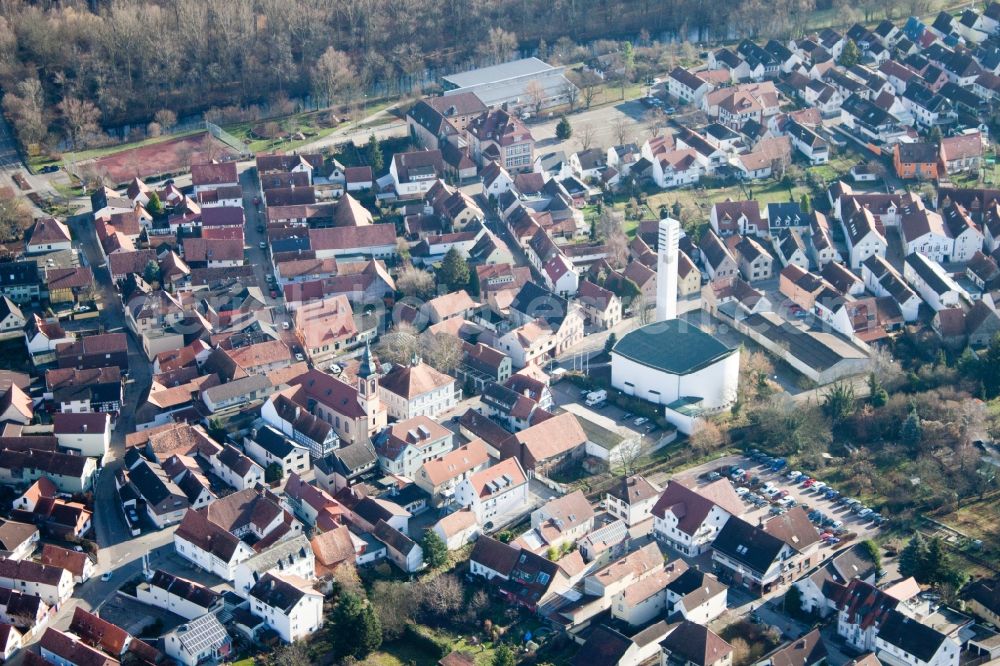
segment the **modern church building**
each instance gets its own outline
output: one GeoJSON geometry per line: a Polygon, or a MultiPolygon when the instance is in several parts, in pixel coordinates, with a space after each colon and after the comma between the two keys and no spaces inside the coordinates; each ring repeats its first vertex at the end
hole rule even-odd
{"type": "Polygon", "coordinates": [[[739,374],[739,350],[726,345],[718,339],[676,316],[678,243],[681,231],[678,221],[667,218],[659,222],[656,320],[623,336],[611,350],[612,386],[624,393],[664,406],[666,418],[683,433],[690,434],[699,416],[726,408],[736,399],[739,374]]]}

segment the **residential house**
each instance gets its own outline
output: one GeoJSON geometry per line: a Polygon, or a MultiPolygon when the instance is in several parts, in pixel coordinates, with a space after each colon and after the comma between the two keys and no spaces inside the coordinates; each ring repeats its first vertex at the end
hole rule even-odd
{"type": "Polygon", "coordinates": [[[266,625],[277,633],[280,638],[287,643],[303,640],[321,629],[324,620],[323,609],[323,595],[312,588],[307,581],[297,576],[282,573],[268,572],[262,576],[248,592],[248,596],[250,612],[263,619],[266,625]]]}
{"type": "Polygon", "coordinates": [[[490,462],[487,447],[480,439],[474,439],[468,443],[421,464],[414,477],[415,484],[429,494],[432,506],[439,506],[447,504],[454,500],[456,487],[474,473],[486,468],[490,462]]]}
{"type": "Polygon", "coordinates": [[[981,163],[983,151],[983,139],[979,131],[975,132],[942,138],[939,147],[940,173],[950,175],[967,171],[977,171],[981,163]]]}
{"type": "Polygon", "coordinates": [[[379,458],[379,463],[385,472],[415,479],[420,468],[427,463],[441,457],[453,449],[453,433],[427,416],[420,415],[393,424],[375,438],[375,448],[379,458]]]}
{"type": "Polygon", "coordinates": [[[531,171],[534,161],[534,140],[530,132],[520,119],[503,109],[491,109],[474,119],[466,129],[466,135],[469,141],[470,151],[474,160],[481,168],[491,161],[496,161],[511,173],[531,171]]]}
{"type": "Polygon", "coordinates": [[[737,243],[733,243],[733,249],[738,260],[739,270],[743,277],[750,282],[770,279],[772,275],[773,258],[766,248],[758,241],[750,236],[745,236],[738,239],[737,243]]]}
{"type": "Polygon", "coordinates": [[[938,180],[938,152],[933,144],[925,143],[898,143],[893,146],[893,164],[896,175],[902,179],[931,180],[938,180]]]}
{"type": "Polygon", "coordinates": [[[918,252],[907,255],[904,261],[904,269],[903,276],[906,281],[935,312],[945,308],[957,307],[963,298],[968,299],[967,293],[943,268],[938,262],[918,252]]]}
{"type": "Polygon", "coordinates": [[[517,517],[517,511],[523,510],[528,501],[528,481],[520,462],[515,458],[508,458],[492,466],[474,473],[459,483],[455,491],[455,497],[458,504],[474,513],[478,523],[486,530],[490,531],[505,524],[509,519],[517,517]]]}
{"type": "Polygon", "coordinates": [[[660,666],[730,666],[733,662],[733,647],[705,626],[685,619],[660,642],[661,652],[660,666]]]}
{"type": "Polygon", "coordinates": [[[0,587],[39,597],[50,606],[60,605],[68,600],[72,594],[74,585],[73,574],[65,569],[28,560],[17,560],[4,557],[0,559],[0,587]]]}
{"type": "Polygon", "coordinates": [[[265,469],[274,464],[282,470],[281,478],[287,478],[294,473],[304,473],[310,469],[310,449],[288,437],[272,426],[262,424],[253,428],[243,441],[243,448],[248,456],[265,469]]]}
{"type": "Polygon", "coordinates": [[[379,397],[386,407],[390,416],[399,420],[404,420],[422,416],[433,418],[455,406],[458,399],[458,387],[455,379],[436,370],[422,361],[407,366],[396,366],[387,374],[381,377],[378,388],[379,397]]]}
{"type": "Polygon", "coordinates": [[[723,237],[737,234],[743,236],[749,235],[760,236],[768,236],[768,228],[761,216],[759,204],[755,201],[727,201],[718,202],[713,205],[710,217],[710,224],[715,233],[723,237]]]}
{"type": "Polygon", "coordinates": [[[624,521],[629,528],[635,527],[649,520],[653,517],[652,511],[658,500],[661,492],[657,487],[640,475],[632,475],[618,480],[606,493],[604,498],[606,510],[615,517],[624,521]]]}
{"type": "Polygon", "coordinates": [[[743,504],[728,479],[722,479],[698,488],[690,488],[674,481],[670,481],[658,498],[651,511],[654,518],[653,528],[655,536],[685,554],[696,555],[704,552],[731,518],[741,516],[744,510],[743,504]]]}
{"type": "Polygon", "coordinates": [[[921,299],[892,265],[881,256],[871,256],[862,265],[862,278],[867,288],[878,297],[890,297],[897,304],[905,322],[917,321],[921,299]]]}
{"type": "Polygon", "coordinates": [[[275,543],[301,534],[302,526],[287,510],[283,509],[277,497],[264,489],[246,489],[219,499],[202,509],[189,509],[174,535],[175,548],[182,557],[228,581],[234,581],[236,566],[275,543]],[[244,539],[256,539],[252,547],[244,539]]]}
{"type": "Polygon", "coordinates": [[[194,666],[205,661],[226,659],[232,653],[232,639],[214,613],[208,613],[178,626],[163,636],[162,640],[166,654],[184,666],[194,666]]]}
{"type": "Polygon", "coordinates": [[[405,573],[414,573],[424,567],[422,547],[405,534],[394,528],[384,521],[379,521],[375,526],[372,532],[373,536],[386,546],[386,553],[390,560],[405,573]]]}
{"type": "Polygon", "coordinates": [[[136,597],[140,602],[169,611],[187,620],[192,620],[222,607],[222,595],[208,587],[193,581],[179,577],[160,569],[156,569],[148,580],[139,584],[136,589],[136,597]]]}
{"type": "Polygon", "coordinates": [[[516,456],[525,470],[536,475],[544,475],[548,472],[571,464],[584,456],[586,450],[587,436],[574,414],[565,412],[543,420],[513,435],[503,443],[502,457],[516,456]]]}
{"type": "Polygon", "coordinates": [[[703,236],[698,247],[704,259],[704,265],[711,281],[720,278],[735,277],[739,270],[738,264],[726,244],[711,230],[707,230],[703,236]]]}

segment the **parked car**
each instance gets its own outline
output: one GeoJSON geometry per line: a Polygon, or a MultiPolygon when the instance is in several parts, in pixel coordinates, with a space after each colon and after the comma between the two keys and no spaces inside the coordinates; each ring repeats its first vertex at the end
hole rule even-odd
{"type": "Polygon", "coordinates": [[[634,425],[639,426],[641,426],[648,422],[648,418],[640,416],[633,421],[634,425]]]}
{"type": "Polygon", "coordinates": [[[721,478],[721,475],[717,472],[712,472],[708,474],[707,479],[710,481],[715,481],[721,478]]]}
{"type": "Polygon", "coordinates": [[[803,475],[800,471],[795,470],[790,472],[785,477],[791,481],[794,481],[803,475]]]}
{"type": "Polygon", "coordinates": [[[802,489],[803,488],[809,488],[813,486],[816,482],[816,480],[812,478],[807,477],[801,484],[802,489]]]}
{"type": "Polygon", "coordinates": [[[816,482],[812,487],[815,492],[819,493],[823,491],[826,487],[826,484],[823,482],[816,482]]]}
{"type": "Polygon", "coordinates": [[[857,514],[859,518],[865,518],[871,515],[874,512],[869,508],[863,508],[857,514]]]}
{"type": "Polygon", "coordinates": [[[60,169],[58,165],[46,165],[40,169],[40,173],[47,174],[56,172],[60,169]]]}
{"type": "Polygon", "coordinates": [[[265,241],[260,241],[258,244],[259,249],[263,250],[266,249],[267,245],[265,241]]]}
{"type": "Polygon", "coordinates": [[[789,495],[789,491],[784,489],[778,491],[776,495],[774,497],[779,500],[785,498],[789,495]]]}
{"type": "Polygon", "coordinates": [[[739,487],[735,489],[737,495],[745,499],[750,493],[749,489],[745,487],[739,487]]]}
{"type": "Polygon", "coordinates": [[[786,509],[776,505],[771,507],[770,512],[771,515],[780,516],[786,513],[786,509]]]}

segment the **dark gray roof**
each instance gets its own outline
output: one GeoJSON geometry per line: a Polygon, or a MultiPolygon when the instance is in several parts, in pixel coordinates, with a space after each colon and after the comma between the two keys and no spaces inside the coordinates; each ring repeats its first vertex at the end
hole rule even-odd
{"type": "Polygon", "coordinates": [[[527,282],[520,290],[511,303],[510,308],[533,319],[542,318],[555,330],[560,326],[568,311],[568,303],[566,299],[553,293],[533,282],[527,282]]]}
{"type": "Polygon", "coordinates": [[[903,614],[896,610],[890,610],[878,631],[878,638],[900,648],[923,662],[929,662],[947,638],[946,635],[903,614]]]}
{"type": "Polygon", "coordinates": [[[382,542],[389,548],[403,555],[407,555],[414,549],[418,547],[414,541],[398,530],[392,527],[382,520],[376,524],[372,533],[378,540],[382,542]]]}
{"type": "Polygon", "coordinates": [[[707,366],[728,356],[735,351],[716,338],[685,321],[676,319],[649,324],[624,335],[613,348],[612,353],[616,354],[652,368],[675,374],[689,374],[707,366]]]}
{"type": "Polygon", "coordinates": [[[0,287],[20,285],[27,285],[40,284],[40,279],[37,262],[33,261],[21,261],[17,262],[10,262],[0,263],[0,287]]]}
{"type": "Polygon", "coordinates": [[[785,544],[782,540],[753,525],[733,516],[725,524],[713,543],[713,548],[730,559],[741,563],[759,573],[764,573],[779,555],[785,544]]]}
{"type": "Polygon", "coordinates": [[[251,439],[264,449],[273,455],[283,459],[299,447],[271,426],[264,426],[257,429],[255,434],[251,439]]]}
{"type": "Polygon", "coordinates": [[[249,596],[275,608],[281,609],[287,615],[306,594],[303,590],[267,572],[249,591],[249,596]]]}

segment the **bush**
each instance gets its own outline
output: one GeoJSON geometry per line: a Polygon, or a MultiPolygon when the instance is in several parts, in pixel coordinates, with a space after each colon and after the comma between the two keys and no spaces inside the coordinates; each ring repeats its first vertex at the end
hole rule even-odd
{"type": "Polygon", "coordinates": [[[450,646],[444,642],[425,632],[416,625],[409,624],[404,631],[402,640],[408,641],[419,649],[426,652],[435,659],[440,659],[450,652],[450,646]]]}

